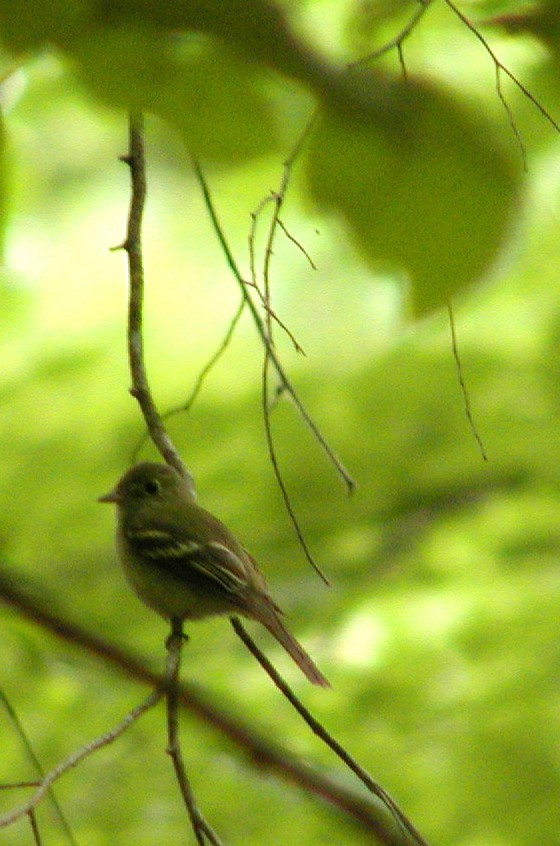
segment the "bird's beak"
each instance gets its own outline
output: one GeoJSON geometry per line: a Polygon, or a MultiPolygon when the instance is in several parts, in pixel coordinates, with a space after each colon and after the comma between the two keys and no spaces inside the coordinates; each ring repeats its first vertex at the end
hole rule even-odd
{"type": "Polygon", "coordinates": [[[103,503],[119,503],[121,500],[121,496],[118,492],[116,488],[103,495],[98,498],[98,502],[103,503]]]}

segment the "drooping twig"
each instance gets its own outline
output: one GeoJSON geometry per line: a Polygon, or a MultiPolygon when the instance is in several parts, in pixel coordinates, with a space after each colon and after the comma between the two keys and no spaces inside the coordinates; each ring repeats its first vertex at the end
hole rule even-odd
{"type": "MultiPolygon", "coordinates": [[[[349,754],[332,736],[325,728],[309,711],[298,698],[275,668],[254,642],[239,619],[231,616],[231,624],[238,635],[278,688],[311,729],[359,779],[366,787],[387,809],[394,817],[397,823],[410,837],[416,846],[429,846],[424,839],[392,798],[349,754]]],[[[389,830],[380,817],[376,836],[382,844],[397,844],[401,846],[405,842],[400,837],[395,840],[395,834],[389,830]]]]}
{"type": "Polygon", "coordinates": [[[317,266],[308,251],[304,247],[302,243],[295,237],[293,236],[284,223],[281,218],[277,218],[277,223],[284,233],[287,239],[293,243],[306,259],[312,270],[317,270],[317,266]]]}
{"type": "Polygon", "coordinates": [[[448,303],[447,307],[450,327],[453,357],[455,361],[458,381],[463,396],[465,413],[468,423],[479,449],[482,459],[487,462],[488,458],[483,441],[478,431],[472,412],[469,393],[466,384],[460,355],[458,345],[454,314],[452,304],[448,303]]]}
{"type": "Polygon", "coordinates": [[[257,207],[251,214],[251,224],[248,237],[248,245],[251,281],[250,283],[245,280],[245,285],[250,284],[257,294],[261,305],[265,311],[266,319],[266,325],[268,326],[271,320],[280,327],[290,340],[296,352],[305,355],[305,351],[293,333],[273,309],[270,302],[270,296],[267,300],[266,294],[262,289],[259,283],[259,276],[256,265],[257,252],[256,241],[258,221],[265,207],[274,202],[274,193],[271,193],[262,199],[257,207]]]}
{"type": "Polygon", "coordinates": [[[271,411],[269,401],[269,357],[266,350],[262,370],[262,389],[261,393],[265,434],[269,458],[284,502],[285,507],[299,542],[308,562],[326,585],[330,587],[330,582],[315,560],[305,538],[303,531],[293,507],[279,464],[273,437],[271,421],[271,411]]]}
{"type": "MultiPolygon", "coordinates": [[[[262,769],[267,769],[288,782],[340,809],[361,825],[367,832],[374,833],[379,829],[380,808],[368,802],[360,795],[330,778],[324,771],[318,772],[294,757],[290,752],[233,717],[230,710],[220,709],[206,699],[201,692],[182,682],[178,691],[179,702],[197,717],[226,737],[262,769]]],[[[129,653],[52,612],[45,601],[41,603],[34,597],[40,593],[38,588],[34,596],[23,590],[15,578],[0,569],[0,600],[17,610],[21,615],[42,629],[100,659],[107,665],[117,668],[128,677],[151,687],[161,697],[168,684],[165,676],[154,672],[129,653]]]]}
{"type": "Polygon", "coordinates": [[[144,361],[143,342],[143,309],[144,279],[141,238],[141,227],[146,195],[146,186],[143,129],[143,118],[141,114],[131,114],[129,118],[129,149],[127,155],[120,158],[129,166],[131,178],[131,196],[126,239],[120,247],[126,251],[128,257],[129,273],[128,344],[128,350],[131,384],[130,392],[138,402],[151,438],[165,461],[172,466],[183,476],[190,478],[190,475],[171,440],[164,426],[149,389],[144,361]]]}
{"type": "Polygon", "coordinates": [[[180,745],[178,712],[179,700],[179,678],[181,653],[184,640],[181,620],[173,619],[171,623],[172,630],[167,642],[168,656],[166,668],[166,677],[168,684],[166,695],[167,709],[168,742],[167,751],[172,760],[176,776],[194,834],[199,846],[205,846],[207,841],[213,846],[222,846],[220,840],[206,821],[198,807],[185,767],[180,745]]]}

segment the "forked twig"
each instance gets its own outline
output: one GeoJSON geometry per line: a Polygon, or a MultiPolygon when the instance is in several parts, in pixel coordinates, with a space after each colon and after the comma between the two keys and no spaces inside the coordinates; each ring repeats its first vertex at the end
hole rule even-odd
{"type": "MultiPolygon", "coordinates": [[[[263,323],[263,333],[264,354],[262,372],[262,399],[263,417],[268,454],[285,507],[301,547],[309,563],[327,586],[331,583],[316,562],[306,541],[292,504],[280,467],[271,426],[271,407],[269,401],[269,383],[270,365],[274,364],[273,311],[271,303],[271,282],[270,273],[274,242],[280,223],[280,215],[289,185],[293,167],[317,118],[317,110],[306,125],[284,163],[279,188],[262,201],[257,211],[253,213],[253,225],[249,238],[250,263],[253,282],[261,296],[265,311],[265,319],[263,323]],[[273,211],[269,225],[265,245],[262,272],[263,292],[259,288],[256,268],[255,245],[255,229],[258,216],[267,202],[273,202],[273,211]]],[[[289,390],[289,386],[281,379],[280,390],[289,390]]]]}

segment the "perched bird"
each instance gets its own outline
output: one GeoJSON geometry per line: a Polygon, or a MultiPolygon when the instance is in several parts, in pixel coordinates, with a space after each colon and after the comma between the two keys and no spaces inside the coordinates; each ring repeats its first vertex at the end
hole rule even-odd
{"type": "Polygon", "coordinates": [[[313,684],[328,687],[329,683],[317,668],[310,657],[285,627],[280,617],[281,612],[270,596],[266,583],[255,562],[224,524],[207,511],[197,505],[191,484],[168,465],[143,461],[126,472],[112,491],[99,498],[100,502],[116,503],[117,509],[117,550],[127,578],[142,601],[166,619],[197,619],[214,615],[241,615],[261,622],[279,642],[313,684]]]}

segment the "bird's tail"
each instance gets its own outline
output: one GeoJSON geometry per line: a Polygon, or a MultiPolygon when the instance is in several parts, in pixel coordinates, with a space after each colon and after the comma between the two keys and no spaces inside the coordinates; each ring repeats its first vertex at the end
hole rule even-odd
{"type": "Polygon", "coordinates": [[[283,647],[302,671],[311,683],[324,687],[330,687],[330,683],[319,670],[311,658],[299,643],[285,627],[272,603],[260,608],[260,612],[257,618],[268,630],[283,647]]]}

